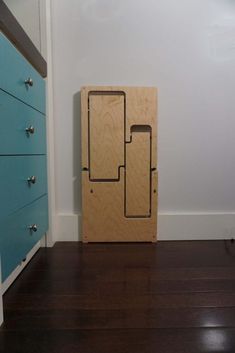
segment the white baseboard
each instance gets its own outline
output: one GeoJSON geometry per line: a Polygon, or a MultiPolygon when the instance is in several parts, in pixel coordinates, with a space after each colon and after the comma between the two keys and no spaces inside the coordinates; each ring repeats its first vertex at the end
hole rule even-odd
{"type": "Polygon", "coordinates": [[[80,233],[81,235],[80,228],[80,215],[78,214],[58,214],[57,217],[57,236],[55,241],[79,241],[81,240],[80,233]]]}
{"type": "MultiPolygon", "coordinates": [[[[207,240],[226,239],[235,238],[235,213],[170,213],[160,213],[158,217],[158,240],[207,240]]],[[[81,216],[78,214],[58,214],[57,229],[57,237],[56,241],[82,241],[80,232],[81,216]]]]}
{"type": "Polygon", "coordinates": [[[205,240],[228,239],[235,237],[235,213],[197,213],[193,214],[159,214],[158,240],[205,240]]]}

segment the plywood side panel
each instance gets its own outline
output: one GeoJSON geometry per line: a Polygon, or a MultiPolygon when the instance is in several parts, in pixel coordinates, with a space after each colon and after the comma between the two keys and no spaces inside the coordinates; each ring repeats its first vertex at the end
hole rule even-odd
{"type": "Polygon", "coordinates": [[[126,218],[124,215],[124,169],[120,169],[120,181],[107,183],[99,182],[93,182],[89,181],[89,177],[87,172],[84,172],[82,176],[83,192],[83,199],[82,210],[83,214],[82,223],[82,233],[84,242],[128,242],[132,241],[141,242],[145,241],[156,242],[157,226],[157,171],[152,172],[152,201],[151,199],[152,213],[151,218],[126,218]]]}
{"type": "Polygon", "coordinates": [[[131,129],[133,125],[147,125],[151,128],[152,132],[152,167],[156,168],[157,164],[157,89],[152,87],[134,87],[136,88],[129,87],[125,87],[126,101],[126,141],[130,141],[131,135],[131,129]]]}
{"type": "Polygon", "coordinates": [[[126,217],[150,217],[151,213],[150,196],[150,183],[151,179],[150,170],[151,166],[150,155],[151,154],[150,149],[150,136],[151,136],[149,132],[132,132],[132,141],[126,145],[126,201],[126,217]]]}
{"type": "Polygon", "coordinates": [[[88,241],[103,241],[100,239],[113,239],[118,232],[119,234],[120,221],[124,216],[124,176],[120,182],[93,182],[89,181],[88,173],[83,173],[83,177],[82,181],[83,185],[83,203],[82,207],[83,211],[83,222],[82,220],[83,228],[83,238],[88,241]]]}
{"type": "Polygon", "coordinates": [[[124,105],[124,94],[111,94],[105,93],[103,94],[93,94],[89,95],[88,107],[89,109],[89,139],[90,163],[89,167],[90,173],[90,179],[118,179],[118,171],[120,166],[124,164],[124,105]]]}
{"type": "Polygon", "coordinates": [[[157,108],[156,89],[147,87],[129,87],[89,86],[81,89],[82,105],[82,218],[82,233],[84,242],[105,242],[156,241],[157,227],[157,149],[156,116],[157,108]],[[122,114],[122,125],[119,118],[122,114]]]}
{"type": "Polygon", "coordinates": [[[81,89],[82,101],[82,122],[87,115],[86,110],[86,102],[84,102],[85,97],[87,97],[90,91],[99,91],[122,92],[125,94],[126,104],[126,128],[125,141],[130,141],[131,130],[131,126],[136,125],[147,125],[151,126],[152,130],[152,167],[157,167],[157,87],[140,87],[118,86],[86,86],[81,89]]]}

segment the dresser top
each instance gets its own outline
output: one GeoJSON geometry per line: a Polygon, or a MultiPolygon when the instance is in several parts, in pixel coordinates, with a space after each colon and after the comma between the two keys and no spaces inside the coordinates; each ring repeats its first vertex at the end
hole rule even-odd
{"type": "Polygon", "coordinates": [[[24,30],[6,5],[3,0],[0,0],[0,29],[15,46],[22,54],[32,65],[39,73],[43,77],[47,77],[47,63],[24,30]]]}

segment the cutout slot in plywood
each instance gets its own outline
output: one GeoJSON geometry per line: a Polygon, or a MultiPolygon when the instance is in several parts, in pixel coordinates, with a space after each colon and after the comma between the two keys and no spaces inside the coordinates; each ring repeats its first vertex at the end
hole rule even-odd
{"type": "Polygon", "coordinates": [[[131,142],[126,144],[126,163],[125,186],[125,217],[151,217],[151,127],[144,125],[131,126],[131,142]]]}

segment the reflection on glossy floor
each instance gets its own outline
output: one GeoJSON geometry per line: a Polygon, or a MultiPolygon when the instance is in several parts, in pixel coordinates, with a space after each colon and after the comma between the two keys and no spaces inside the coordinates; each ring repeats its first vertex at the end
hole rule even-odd
{"type": "Polygon", "coordinates": [[[0,331],[0,352],[8,353],[88,353],[154,353],[235,352],[235,246],[229,242],[217,241],[199,241],[195,242],[160,242],[156,244],[99,244],[57,243],[53,249],[41,249],[19,278],[4,296],[5,316],[5,323],[0,331]]]}

